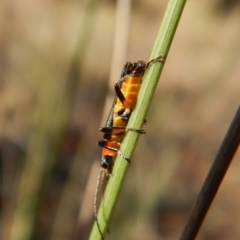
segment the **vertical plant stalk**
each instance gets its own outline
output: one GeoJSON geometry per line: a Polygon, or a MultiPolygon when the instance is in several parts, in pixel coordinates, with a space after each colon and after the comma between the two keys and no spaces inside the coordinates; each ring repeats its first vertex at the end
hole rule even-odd
{"type": "MultiPolygon", "coordinates": [[[[70,109],[70,104],[72,104],[75,98],[77,89],[83,84],[81,81],[82,77],[80,75],[82,65],[86,56],[86,51],[92,34],[98,7],[99,5],[99,0],[87,0],[83,5],[80,28],[73,54],[68,66],[67,77],[68,80],[66,90],[65,97],[69,99],[70,103],[68,107],[70,109]]],[[[66,221],[73,220],[69,218],[69,212],[75,211],[77,203],[81,200],[76,195],[72,195],[71,191],[77,191],[81,188],[79,185],[81,181],[79,175],[79,170],[83,167],[79,159],[79,154],[76,154],[72,160],[69,171],[69,176],[65,184],[64,184],[60,199],[59,199],[54,220],[52,224],[51,232],[48,239],[51,240],[67,239],[71,239],[72,230],[77,227],[75,226],[65,228],[66,221]]],[[[86,147],[85,144],[80,143],[78,147],[78,153],[81,153],[82,148],[86,147]]],[[[82,136],[84,139],[86,129],[82,132],[82,136]]],[[[78,225],[80,221],[85,222],[81,218],[78,223],[78,225]]]]}
{"type": "MultiPolygon", "coordinates": [[[[118,198],[119,194],[129,163],[118,156],[116,159],[112,175],[109,181],[98,212],[98,220],[101,231],[104,236],[108,228],[115,205],[118,198]]],[[[186,0],[170,0],[167,7],[157,38],[154,45],[150,60],[161,55],[166,59],[172,41],[179,21],[185,4],[186,0]]],[[[139,129],[142,127],[151,101],[153,96],[164,64],[161,62],[154,62],[148,69],[144,76],[137,103],[127,126],[139,129]]],[[[127,132],[122,144],[120,150],[125,156],[131,158],[138,140],[139,134],[132,131],[127,132]]],[[[89,240],[100,240],[102,239],[97,226],[95,222],[89,240]]]]}
{"type": "MultiPolygon", "coordinates": [[[[13,220],[9,236],[9,240],[27,240],[32,239],[35,233],[36,224],[43,198],[43,193],[49,180],[49,177],[56,160],[56,152],[59,147],[59,142],[61,141],[63,132],[67,124],[69,117],[72,103],[75,95],[74,92],[79,79],[76,71],[79,67],[79,63],[83,57],[91,31],[91,25],[94,19],[94,11],[97,6],[98,0],[88,0],[86,4],[87,5],[79,39],[80,44],[77,46],[73,60],[69,63],[70,67],[70,77],[61,81],[51,74],[52,67],[56,68],[56,64],[61,64],[53,58],[47,59],[48,61],[42,60],[38,70],[35,66],[33,67],[37,69],[36,73],[41,72],[40,78],[33,79],[33,83],[37,84],[38,93],[35,111],[31,120],[31,131],[26,146],[26,153],[23,170],[19,183],[19,187],[16,198],[16,206],[14,212],[13,220]]],[[[53,237],[57,234],[64,238],[63,232],[67,235],[65,228],[58,227],[59,219],[63,219],[63,211],[58,207],[58,214],[62,216],[54,222],[53,237]]],[[[65,239],[69,239],[67,236],[65,239]]]]}
{"type": "Polygon", "coordinates": [[[215,158],[215,159],[203,185],[191,214],[187,223],[179,240],[191,240],[195,239],[210,206],[226,173],[227,170],[239,146],[240,140],[240,107],[239,107],[234,118],[224,139],[215,158]]]}

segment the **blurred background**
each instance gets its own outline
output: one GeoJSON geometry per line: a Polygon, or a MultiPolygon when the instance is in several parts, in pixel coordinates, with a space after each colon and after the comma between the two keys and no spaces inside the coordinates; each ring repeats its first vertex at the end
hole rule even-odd
{"type": "MultiPolygon", "coordinates": [[[[113,84],[118,80],[123,64],[127,61],[148,60],[168,1],[147,0],[130,1],[98,0],[63,1],[45,0],[3,0],[0,4],[0,152],[1,201],[0,231],[4,240],[20,240],[37,239],[63,240],[88,239],[93,222],[93,204],[95,188],[101,155],[101,149],[95,143],[103,137],[97,129],[105,123],[113,96],[113,84]]],[[[105,239],[117,239],[137,240],[154,239],[174,240],[179,238],[201,186],[240,102],[240,26],[240,1],[228,0],[201,1],[193,0],[187,2],[181,19],[150,109],[147,116],[148,123],[145,127],[147,134],[140,138],[109,228],[109,233],[105,239]]],[[[198,236],[197,240],[231,240],[240,239],[240,179],[239,175],[240,155],[238,151],[212,205],[198,236]]]]}

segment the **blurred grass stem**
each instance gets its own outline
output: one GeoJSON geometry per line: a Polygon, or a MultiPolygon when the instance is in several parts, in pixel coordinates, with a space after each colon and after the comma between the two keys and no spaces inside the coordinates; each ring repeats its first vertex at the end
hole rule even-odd
{"type": "Polygon", "coordinates": [[[239,107],[232,122],[226,135],[221,145],[217,154],[210,170],[203,185],[189,219],[187,223],[181,236],[180,240],[191,240],[195,239],[204,219],[213,200],[223,179],[230,164],[236,152],[240,142],[240,107],[239,107]]]}

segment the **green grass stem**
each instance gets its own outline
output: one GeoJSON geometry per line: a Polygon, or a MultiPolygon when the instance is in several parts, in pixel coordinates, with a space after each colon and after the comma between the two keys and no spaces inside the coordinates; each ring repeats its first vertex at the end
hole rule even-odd
{"type": "MultiPolygon", "coordinates": [[[[112,175],[109,181],[104,195],[98,212],[98,220],[103,236],[107,232],[111,217],[122,186],[125,175],[129,166],[129,163],[118,156],[116,159],[112,175]]],[[[158,62],[152,63],[144,75],[143,81],[138,98],[137,103],[129,121],[128,126],[140,129],[143,125],[149,107],[157,85],[164,63],[158,62]]],[[[164,55],[165,61],[181,15],[185,4],[186,0],[170,0],[167,7],[160,29],[151,54],[150,60],[159,56],[160,55],[164,55]]],[[[137,143],[139,136],[138,132],[128,131],[122,144],[120,150],[125,156],[131,158],[137,143]]],[[[97,227],[95,222],[89,240],[101,240],[101,236],[97,227]]]]}

